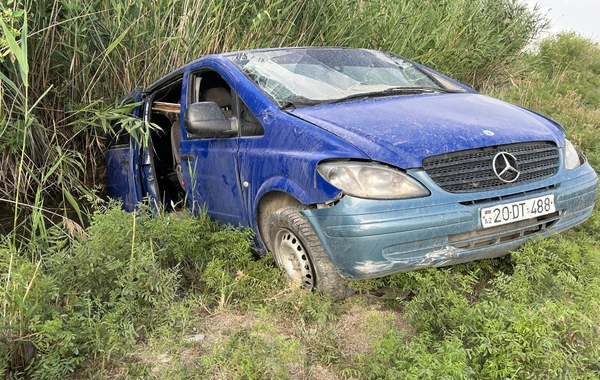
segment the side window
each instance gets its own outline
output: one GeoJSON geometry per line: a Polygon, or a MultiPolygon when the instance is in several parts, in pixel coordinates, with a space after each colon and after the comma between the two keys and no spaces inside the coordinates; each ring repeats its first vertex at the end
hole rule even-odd
{"type": "Polygon", "coordinates": [[[150,95],[151,99],[148,112],[148,121],[157,124],[165,132],[170,132],[172,125],[179,121],[180,103],[182,87],[182,79],[180,78],[157,90],[150,95]]]}
{"type": "Polygon", "coordinates": [[[248,107],[243,101],[242,99],[238,97],[237,103],[239,110],[239,120],[241,132],[241,136],[260,136],[264,135],[264,129],[261,123],[248,107]]]}
{"type": "Polygon", "coordinates": [[[232,105],[233,106],[231,86],[217,73],[213,71],[208,71],[198,74],[193,78],[194,88],[194,92],[190,102],[207,102],[205,101],[215,102],[221,109],[226,117],[230,119],[233,115],[232,105]]]}
{"type": "Polygon", "coordinates": [[[216,71],[201,71],[193,76],[191,82],[191,90],[188,107],[191,103],[208,102],[212,102],[217,104],[224,116],[229,122],[226,129],[213,133],[190,135],[190,138],[219,138],[236,137],[238,134],[237,127],[238,125],[236,115],[237,113],[234,93],[231,87],[216,71]]]}

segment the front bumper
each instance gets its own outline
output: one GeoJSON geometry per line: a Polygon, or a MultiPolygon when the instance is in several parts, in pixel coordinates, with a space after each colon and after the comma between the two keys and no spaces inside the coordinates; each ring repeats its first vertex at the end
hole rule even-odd
{"type": "Polygon", "coordinates": [[[486,258],[498,257],[515,249],[534,236],[546,236],[569,228],[586,220],[593,211],[598,189],[597,175],[587,162],[578,168],[570,171],[566,170],[561,162],[561,168],[556,175],[541,181],[498,191],[462,194],[451,194],[441,189],[421,169],[408,172],[432,191],[430,197],[401,200],[373,200],[344,196],[335,206],[302,211],[320,239],[332,263],[344,279],[367,279],[427,267],[441,267],[486,258]],[[545,218],[536,218],[487,229],[481,228],[480,209],[500,204],[525,200],[553,193],[557,213],[545,218]]]}

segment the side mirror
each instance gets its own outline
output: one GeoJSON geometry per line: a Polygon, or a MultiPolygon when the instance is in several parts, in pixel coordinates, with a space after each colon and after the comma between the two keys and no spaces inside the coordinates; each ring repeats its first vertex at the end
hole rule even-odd
{"type": "Polygon", "coordinates": [[[231,122],[223,113],[218,105],[213,102],[197,102],[199,103],[194,103],[187,107],[184,116],[184,125],[185,129],[188,133],[197,137],[215,137],[231,131],[231,122]]]}

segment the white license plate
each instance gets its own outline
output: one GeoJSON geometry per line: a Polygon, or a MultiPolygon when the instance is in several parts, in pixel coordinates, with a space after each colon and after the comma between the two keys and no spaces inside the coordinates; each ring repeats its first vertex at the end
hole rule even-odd
{"type": "Polygon", "coordinates": [[[483,228],[487,228],[506,224],[532,218],[537,217],[555,212],[554,195],[548,195],[522,201],[507,203],[481,209],[480,214],[483,228]]]}

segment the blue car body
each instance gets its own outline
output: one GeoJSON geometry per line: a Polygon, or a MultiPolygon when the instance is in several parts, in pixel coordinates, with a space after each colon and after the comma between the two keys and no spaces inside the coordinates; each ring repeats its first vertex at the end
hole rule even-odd
{"type": "Polygon", "coordinates": [[[529,110],[480,94],[466,86],[418,64],[413,66],[462,91],[414,93],[358,98],[299,107],[277,104],[235,60],[243,52],[207,56],[186,65],[143,90],[128,95],[128,101],[142,101],[133,113],[142,119],[152,122],[159,119],[161,98],[172,105],[169,122],[161,125],[182,136],[176,147],[164,155],[165,166],[157,161],[162,144],[169,144],[169,133],[157,136],[150,147],[142,147],[127,137],[109,147],[106,158],[108,188],[111,195],[122,200],[125,208],[131,211],[144,196],[149,196],[157,203],[169,203],[156,183],[174,173],[160,166],[175,167],[179,161],[179,182],[186,206],[196,212],[201,209],[220,222],[252,228],[257,232],[256,245],[263,250],[270,248],[262,217],[280,205],[295,204],[313,229],[337,274],[346,279],[370,278],[426,267],[437,267],[506,254],[534,236],[551,234],[579,224],[591,215],[597,192],[597,176],[580,152],[578,167],[567,169],[564,130],[554,121],[529,110]],[[319,164],[338,160],[374,163],[400,171],[425,188],[429,195],[403,199],[372,199],[349,194],[326,180],[318,169],[319,164]],[[237,101],[231,123],[241,123],[243,106],[252,113],[251,128],[259,130],[244,136],[244,126],[232,127],[232,132],[225,136],[194,137],[186,128],[186,110],[202,99],[193,92],[216,73],[225,81],[237,101]],[[536,165],[538,153],[552,156],[552,165],[544,163],[536,173],[519,181],[480,186],[479,180],[466,176],[461,188],[445,182],[445,177],[461,176],[473,167],[485,166],[491,172],[497,160],[527,157],[512,166],[536,165]],[[555,206],[544,215],[486,228],[483,213],[501,213],[512,207],[529,207],[526,202],[539,199],[555,206]],[[441,167],[448,161],[472,159],[455,174],[441,167]]]}

